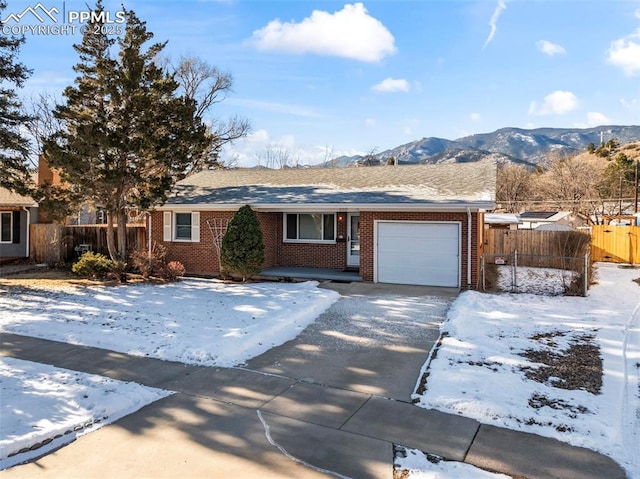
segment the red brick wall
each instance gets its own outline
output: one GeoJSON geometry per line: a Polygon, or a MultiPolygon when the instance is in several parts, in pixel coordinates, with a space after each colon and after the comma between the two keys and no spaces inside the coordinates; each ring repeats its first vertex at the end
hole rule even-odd
{"type": "MultiPolygon", "coordinates": [[[[463,212],[436,213],[422,212],[360,212],[360,240],[361,246],[360,273],[364,281],[373,281],[374,273],[373,259],[374,255],[374,220],[424,221],[453,221],[461,223],[461,268],[460,275],[462,288],[477,288],[480,262],[483,247],[481,234],[482,220],[477,213],[472,213],[472,228],[473,236],[471,246],[471,285],[467,285],[467,214],[463,212]]],[[[265,260],[264,267],[275,266],[298,266],[342,269],[346,268],[346,241],[338,239],[337,243],[325,244],[301,243],[284,243],[283,238],[283,213],[257,213],[262,228],[265,246],[265,260]]],[[[182,261],[188,273],[217,275],[219,271],[216,253],[206,221],[216,218],[232,219],[234,212],[217,212],[201,211],[200,216],[200,243],[163,242],[163,212],[154,212],[152,234],[153,240],[166,246],[169,260],[182,261]]],[[[343,220],[337,219],[337,237],[346,238],[347,214],[342,214],[343,220]]]]}
{"type": "MultiPolygon", "coordinates": [[[[342,241],[327,244],[309,243],[284,243],[283,238],[283,213],[257,213],[261,226],[265,247],[265,261],[262,267],[279,266],[298,266],[343,269],[346,265],[346,242],[342,241]]],[[[200,242],[163,242],[163,212],[154,212],[152,222],[152,240],[166,247],[169,260],[175,260],[183,263],[188,273],[215,275],[219,273],[219,267],[215,248],[213,244],[212,236],[206,222],[215,218],[225,218],[230,220],[235,212],[222,212],[200,211],[200,242]]],[[[346,237],[346,214],[343,220],[337,222],[337,236],[346,237]]]]}
{"type": "Polygon", "coordinates": [[[346,243],[343,238],[346,238],[346,214],[338,214],[336,217],[338,242],[334,243],[291,243],[283,241],[283,214],[277,212],[277,228],[279,232],[275,242],[277,252],[276,256],[277,266],[308,267],[343,269],[346,267],[346,243]]]}
{"type": "Polygon", "coordinates": [[[445,212],[361,212],[360,219],[360,240],[361,246],[360,273],[364,281],[374,281],[374,220],[421,221],[461,222],[461,260],[460,283],[462,288],[477,288],[481,246],[479,242],[478,231],[478,213],[472,213],[472,228],[473,236],[471,246],[472,261],[471,266],[471,285],[467,285],[467,213],[445,212]]]}

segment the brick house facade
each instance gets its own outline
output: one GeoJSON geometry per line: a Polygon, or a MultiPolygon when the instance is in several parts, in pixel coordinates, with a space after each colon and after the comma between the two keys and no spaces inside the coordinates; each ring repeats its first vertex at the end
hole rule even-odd
{"type": "MultiPolygon", "coordinates": [[[[382,271],[384,260],[399,261],[402,251],[397,256],[382,257],[382,241],[394,250],[394,241],[378,237],[382,224],[395,234],[394,225],[426,226],[417,232],[416,241],[425,243],[412,248],[409,238],[398,237],[398,248],[412,250],[406,260],[408,269],[429,253],[438,262],[439,251],[425,251],[443,246],[449,251],[445,267],[457,275],[446,285],[474,289],[478,282],[480,257],[482,253],[483,212],[492,208],[495,188],[495,167],[480,161],[476,164],[403,166],[369,168],[278,170],[239,170],[202,172],[179,183],[175,196],[150,216],[149,228],[152,240],[167,247],[168,259],[182,262],[189,273],[217,275],[220,269],[208,222],[218,219],[230,220],[241,206],[248,204],[255,210],[263,233],[265,248],[264,268],[275,267],[327,268],[336,270],[355,269],[364,281],[406,282],[402,274],[391,280],[382,271]],[[420,235],[437,234],[439,226],[452,226],[455,238],[424,238],[420,235]],[[354,239],[355,234],[359,249],[354,257],[354,239]],[[471,176],[475,179],[470,182],[460,180],[471,176]]],[[[407,276],[407,284],[436,284],[439,273],[435,270],[415,277],[407,276]]],[[[423,269],[430,270],[430,262],[423,269]]]]}

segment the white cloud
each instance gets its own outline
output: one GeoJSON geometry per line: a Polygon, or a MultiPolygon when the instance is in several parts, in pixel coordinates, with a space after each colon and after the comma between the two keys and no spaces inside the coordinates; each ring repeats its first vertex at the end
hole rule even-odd
{"type": "Polygon", "coordinates": [[[599,112],[587,112],[587,123],[591,126],[598,126],[607,124],[611,124],[611,120],[605,115],[599,112]]]}
{"type": "Polygon", "coordinates": [[[566,91],[558,90],[551,93],[545,97],[542,105],[538,105],[534,100],[530,103],[529,114],[534,115],[561,115],[569,112],[578,107],[578,98],[572,92],[566,91]]]}
{"type": "Polygon", "coordinates": [[[547,55],[552,56],[560,54],[565,54],[566,52],[564,48],[560,45],[551,42],[546,40],[541,40],[536,43],[538,50],[547,55]]]}
{"type": "Polygon", "coordinates": [[[605,115],[599,112],[587,112],[587,118],[586,122],[580,122],[573,125],[577,128],[590,128],[598,126],[611,124],[611,120],[605,115]]]}
{"type": "Polygon", "coordinates": [[[376,120],[371,118],[368,118],[364,120],[364,124],[368,127],[374,127],[377,125],[377,121],[376,120]]]}
{"type": "Polygon", "coordinates": [[[480,121],[481,120],[481,116],[479,113],[475,112],[474,112],[470,114],[470,117],[471,121],[476,122],[480,121]]]}
{"type": "Polygon", "coordinates": [[[267,166],[265,164],[269,153],[276,155],[282,154],[287,156],[290,165],[314,165],[341,156],[352,156],[365,153],[355,150],[340,150],[328,145],[318,145],[300,144],[294,134],[286,134],[275,136],[265,129],[260,129],[226,146],[222,152],[221,159],[226,162],[231,162],[231,166],[240,167],[253,167],[257,165],[267,166]]]}
{"type": "Polygon", "coordinates": [[[626,98],[621,98],[620,100],[620,104],[625,108],[630,110],[634,110],[638,107],[639,103],[638,99],[634,98],[630,100],[624,99],[626,98]]]}
{"type": "Polygon", "coordinates": [[[632,34],[612,42],[608,51],[607,61],[613,65],[622,68],[625,73],[630,76],[640,75],[640,28],[632,34]]]}
{"type": "Polygon", "coordinates": [[[261,129],[247,135],[245,139],[246,143],[265,143],[270,140],[270,136],[267,130],[261,129]]]}
{"type": "Polygon", "coordinates": [[[378,62],[388,55],[396,52],[394,37],[380,21],[370,15],[362,3],[346,4],[343,9],[332,14],[322,10],[314,10],[311,15],[300,22],[282,22],[278,19],[271,21],[264,27],[253,32],[251,41],[258,49],[268,51],[277,51],[294,54],[305,54],[309,53],[355,59],[364,62],[378,62]]]}
{"type": "Polygon", "coordinates": [[[386,78],[381,82],[371,87],[373,91],[382,93],[397,92],[407,92],[410,90],[410,86],[407,80],[401,79],[386,78]]]}
{"type": "Polygon", "coordinates": [[[498,0],[498,3],[490,20],[489,24],[490,28],[490,32],[482,48],[486,48],[493,39],[496,33],[497,29],[497,23],[499,18],[501,14],[506,8],[507,0],[498,0]]]}

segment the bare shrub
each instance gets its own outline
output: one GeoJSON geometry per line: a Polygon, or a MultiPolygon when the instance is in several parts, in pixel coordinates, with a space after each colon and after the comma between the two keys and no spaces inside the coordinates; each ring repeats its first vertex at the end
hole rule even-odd
{"type": "Polygon", "coordinates": [[[160,277],[168,281],[175,281],[179,277],[184,276],[186,270],[184,266],[181,262],[177,261],[171,261],[165,265],[160,274],[160,277]]]}
{"type": "Polygon", "coordinates": [[[166,263],[166,247],[158,243],[154,242],[151,251],[145,250],[137,250],[132,252],[131,257],[131,261],[134,268],[145,278],[152,276],[159,276],[159,272],[163,269],[166,263]]]}

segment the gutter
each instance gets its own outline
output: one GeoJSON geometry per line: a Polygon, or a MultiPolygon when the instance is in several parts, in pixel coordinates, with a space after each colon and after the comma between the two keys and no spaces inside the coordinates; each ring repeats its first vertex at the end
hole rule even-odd
{"type": "MultiPolygon", "coordinates": [[[[487,211],[495,208],[495,202],[479,201],[477,202],[453,202],[409,203],[335,203],[265,204],[249,204],[254,211],[267,212],[350,212],[373,211],[389,211],[393,212],[416,211],[436,212],[445,210],[450,212],[487,211]]],[[[247,203],[189,203],[171,204],[167,203],[156,209],[160,211],[236,211],[247,203]]]]}

